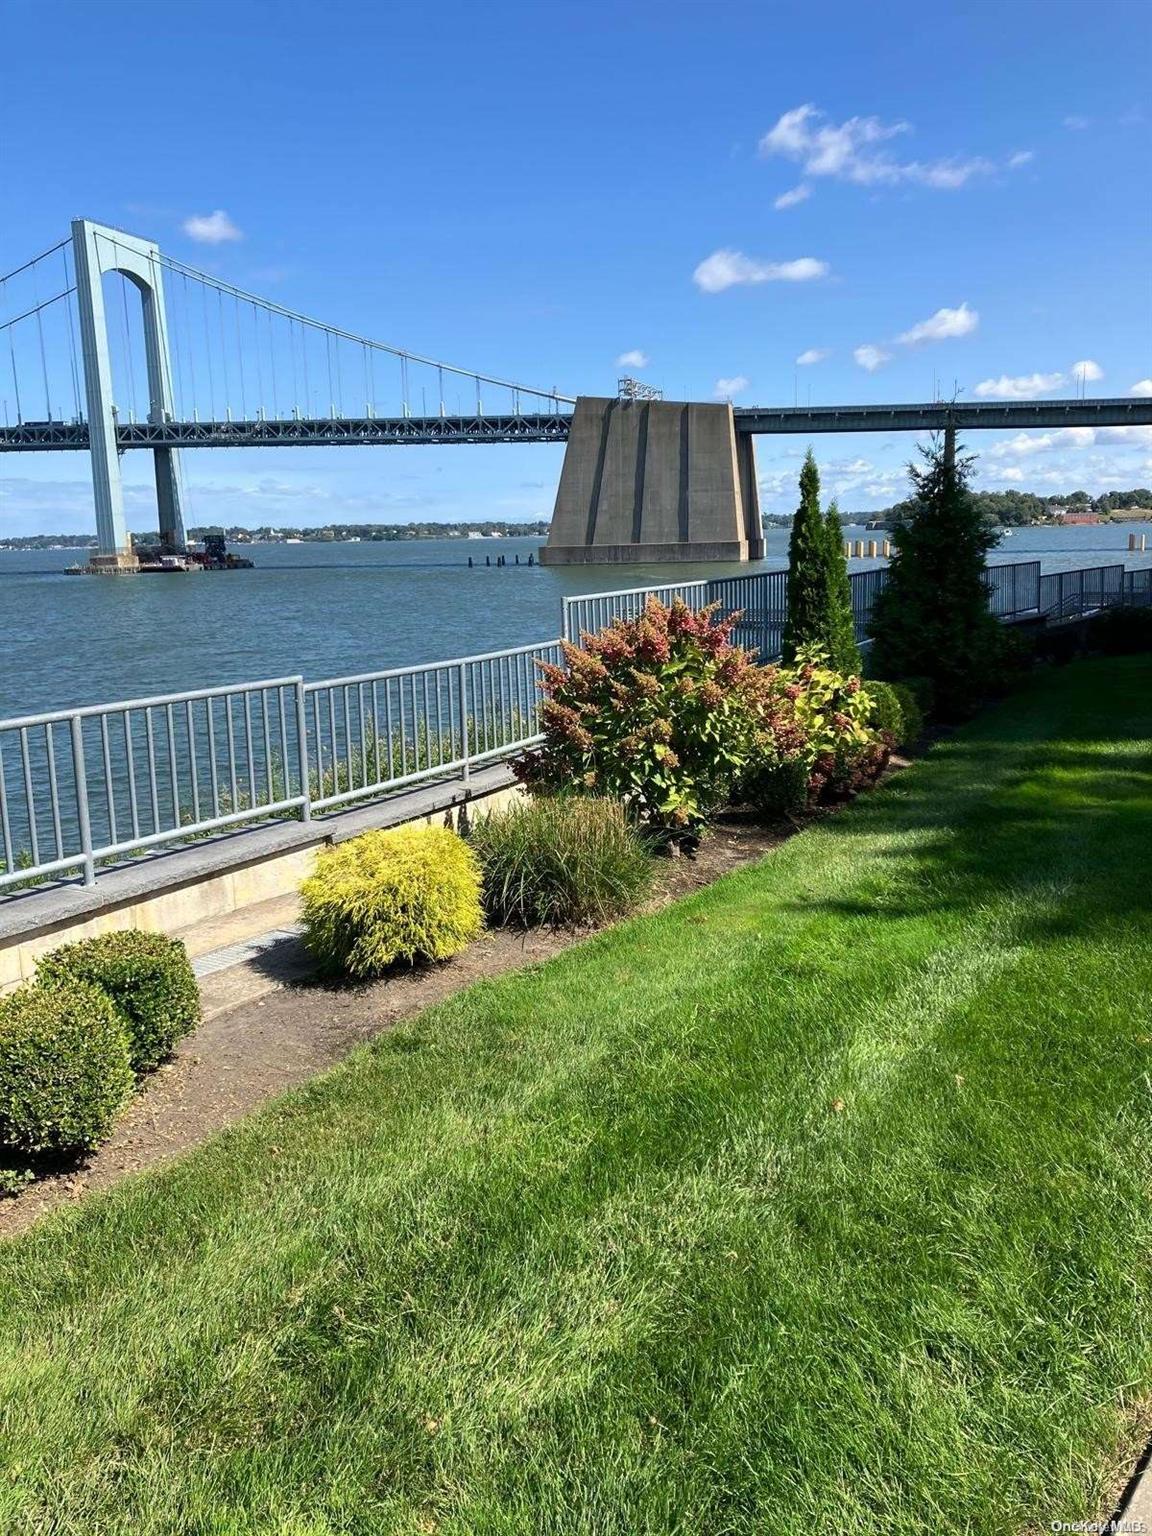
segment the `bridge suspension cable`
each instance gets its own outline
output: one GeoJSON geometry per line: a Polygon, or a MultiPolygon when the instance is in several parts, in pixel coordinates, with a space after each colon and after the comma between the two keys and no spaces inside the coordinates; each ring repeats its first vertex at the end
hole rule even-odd
{"type": "MultiPolygon", "coordinates": [[[[560,418],[575,404],[573,397],[432,357],[323,321],[162,253],[146,256],[153,290],[164,288],[160,318],[166,387],[161,400],[148,374],[150,351],[138,289],[148,305],[147,279],[140,273],[140,241],[102,226],[93,232],[102,252],[112,392],[119,424],[155,422],[160,416],[186,423],[386,420],[426,415],[484,421],[486,407],[495,420],[528,412],[560,418]]],[[[3,426],[85,420],[88,396],[78,318],[78,278],[72,241],[66,237],[0,276],[0,420],[3,426]]]]}
{"type": "MultiPolygon", "coordinates": [[[[195,282],[235,301],[238,339],[243,352],[240,317],[244,305],[253,310],[253,331],[259,353],[256,312],[263,312],[267,319],[269,353],[275,365],[275,336],[271,326],[273,318],[286,322],[290,339],[295,327],[301,349],[301,357],[307,372],[307,333],[324,338],[323,363],[328,382],[329,411],[343,401],[345,383],[340,343],[361,349],[367,407],[372,408],[375,382],[370,360],[376,353],[398,358],[401,369],[401,394],[405,414],[412,414],[408,372],[410,365],[436,370],[438,410],[441,415],[447,410],[443,385],[444,374],[471,381],[476,389],[478,409],[482,409],[481,385],[512,393],[517,410],[520,395],[551,403],[553,409],[574,404],[574,397],[561,394],[554,388],[540,388],[443,361],[330,324],[231,284],[166,254],[160,254],[160,265],[184,282],[195,282]]],[[[278,405],[276,369],[273,367],[273,409],[278,405]]],[[[305,396],[310,397],[310,379],[305,379],[305,396]]]]}
{"type": "MultiPolygon", "coordinates": [[[[15,418],[18,423],[25,419],[25,411],[39,395],[44,399],[44,420],[55,420],[52,401],[54,391],[50,376],[50,354],[54,362],[57,352],[70,357],[71,377],[77,379],[70,298],[77,291],[74,283],[47,298],[40,298],[35,263],[27,263],[10,276],[32,272],[32,302],[10,317],[0,321],[0,334],[5,337],[8,364],[11,374],[15,418]],[[67,320],[60,337],[45,332],[45,316],[54,321],[66,312],[67,320]]],[[[1,415],[6,426],[12,414],[5,396],[1,415]]],[[[76,405],[75,419],[81,419],[78,384],[72,391],[76,405]]],[[[68,388],[62,387],[56,399],[66,398],[68,388]]],[[[0,280],[0,299],[8,279],[0,280]]]]}

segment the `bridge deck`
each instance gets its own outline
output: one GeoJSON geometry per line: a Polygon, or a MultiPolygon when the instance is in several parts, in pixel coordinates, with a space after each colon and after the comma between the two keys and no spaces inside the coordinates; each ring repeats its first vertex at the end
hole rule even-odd
{"type": "MultiPolygon", "coordinates": [[[[485,443],[564,443],[569,436],[570,412],[459,416],[334,418],[150,423],[123,423],[117,426],[117,444],[122,450],[150,448],[239,447],[485,443]]],[[[743,435],[942,430],[949,423],[961,431],[1141,425],[1152,424],[1152,399],[1105,399],[798,407],[742,407],[734,409],[735,429],[743,435]]],[[[75,451],[89,448],[88,426],[83,422],[41,421],[0,427],[0,451],[75,451]]]]}

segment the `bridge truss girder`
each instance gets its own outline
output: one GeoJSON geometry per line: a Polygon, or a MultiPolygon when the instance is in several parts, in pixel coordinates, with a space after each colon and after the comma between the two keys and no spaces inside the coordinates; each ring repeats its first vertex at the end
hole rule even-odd
{"type": "MultiPolygon", "coordinates": [[[[567,413],[376,418],[332,418],[206,422],[155,422],[118,424],[116,439],[118,450],[152,448],[443,444],[468,443],[562,443],[567,441],[570,417],[567,413]]],[[[90,446],[86,423],[35,422],[0,428],[0,451],[85,450],[90,446]]]]}

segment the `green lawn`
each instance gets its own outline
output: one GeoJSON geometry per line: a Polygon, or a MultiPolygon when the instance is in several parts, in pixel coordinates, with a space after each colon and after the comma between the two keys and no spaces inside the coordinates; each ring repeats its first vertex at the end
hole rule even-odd
{"type": "Polygon", "coordinates": [[[1152,1394],[1152,661],[1086,662],[1044,677],[857,806],[691,899],[435,1009],[165,1173],[136,1180],[0,1247],[0,1531],[20,1533],[322,1536],[751,1533],[1007,1533],[1092,1516],[1152,1394]]]}

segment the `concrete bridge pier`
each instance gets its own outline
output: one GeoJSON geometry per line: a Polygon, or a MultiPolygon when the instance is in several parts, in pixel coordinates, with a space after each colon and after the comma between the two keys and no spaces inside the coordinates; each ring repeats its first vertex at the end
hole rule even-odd
{"type": "Polygon", "coordinates": [[[731,405],[581,397],[576,401],[548,543],[540,552],[543,565],[743,561],[762,558],[764,546],[751,437],[736,434],[731,405]]]}

